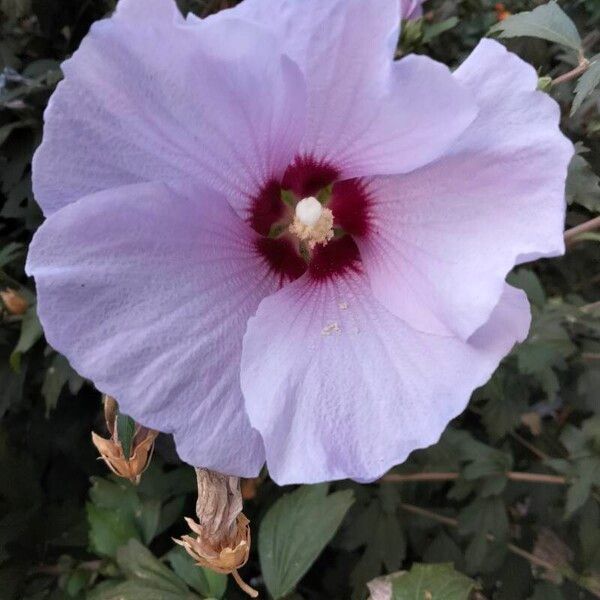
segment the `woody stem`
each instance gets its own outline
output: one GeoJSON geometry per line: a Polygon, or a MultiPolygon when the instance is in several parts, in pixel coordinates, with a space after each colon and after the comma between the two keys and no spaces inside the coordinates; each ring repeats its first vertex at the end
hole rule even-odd
{"type": "Polygon", "coordinates": [[[581,54],[580,54],[578,66],[564,74],[559,76],[552,80],[552,86],[558,85],[565,82],[570,81],[577,78],[587,71],[591,63],[581,54]]]}
{"type": "MultiPolygon", "coordinates": [[[[383,476],[379,481],[382,482],[393,482],[397,483],[408,482],[429,482],[450,481],[458,479],[461,473],[455,472],[422,472],[420,473],[402,474],[390,473],[383,476]]],[[[563,476],[544,474],[509,471],[504,474],[509,480],[516,481],[523,481],[535,483],[554,484],[563,485],[567,484],[567,479],[563,476]]]]}
{"type": "Polygon", "coordinates": [[[570,246],[576,242],[578,236],[584,233],[592,232],[600,228],[600,217],[596,217],[581,224],[577,226],[571,228],[566,231],[564,235],[566,245],[570,246]]]}

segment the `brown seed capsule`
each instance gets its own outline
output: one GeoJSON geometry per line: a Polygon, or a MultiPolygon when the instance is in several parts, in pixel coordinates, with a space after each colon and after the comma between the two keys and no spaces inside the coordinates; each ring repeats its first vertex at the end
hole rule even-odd
{"type": "Polygon", "coordinates": [[[0,292],[0,297],[8,313],[16,316],[24,314],[28,307],[28,301],[14,289],[9,288],[0,292]]]}
{"type": "Polygon", "coordinates": [[[154,445],[158,432],[144,427],[136,423],[134,436],[132,441],[129,459],[125,455],[121,442],[118,438],[116,423],[118,412],[118,405],[114,398],[104,395],[104,408],[106,424],[111,438],[106,439],[92,432],[92,440],[104,461],[113,473],[121,477],[129,479],[133,483],[138,484],[142,474],[148,467],[153,453],[154,445]]]}
{"type": "Polygon", "coordinates": [[[248,559],[251,545],[249,521],[242,512],[242,500],[239,479],[214,472],[207,469],[196,469],[198,485],[198,499],[196,507],[198,522],[186,517],[186,521],[195,536],[185,535],[179,540],[173,540],[183,547],[199,566],[211,569],[219,573],[231,574],[241,589],[253,598],[258,597],[258,592],[245,583],[238,574],[238,569],[245,565],[248,559]]]}

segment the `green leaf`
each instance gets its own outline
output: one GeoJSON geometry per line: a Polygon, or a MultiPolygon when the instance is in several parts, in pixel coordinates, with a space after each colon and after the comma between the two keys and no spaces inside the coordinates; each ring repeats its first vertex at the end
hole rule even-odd
{"type": "Polygon", "coordinates": [[[534,594],[528,600],[564,600],[565,598],[557,585],[554,585],[548,582],[539,582],[535,587],[534,594]]]}
{"type": "Polygon", "coordinates": [[[471,579],[455,570],[451,564],[414,564],[409,572],[393,580],[392,585],[392,600],[468,600],[475,586],[475,582],[471,579]]]}
{"type": "Polygon", "coordinates": [[[0,251],[0,268],[4,267],[22,256],[24,252],[24,248],[23,244],[18,243],[14,242],[10,242],[3,247],[0,251]]]}
{"type": "Polygon", "coordinates": [[[103,508],[88,502],[86,506],[87,517],[89,526],[89,539],[91,549],[98,554],[104,556],[115,557],[119,548],[132,539],[139,539],[140,536],[134,520],[126,512],[108,508],[103,508]]]}
{"type": "Polygon", "coordinates": [[[596,457],[585,457],[576,461],[574,471],[571,475],[572,482],[567,492],[567,496],[565,508],[565,518],[569,518],[585,504],[591,493],[593,485],[599,483],[600,475],[600,459],[596,457]]]}
{"type": "Polygon", "coordinates": [[[16,372],[20,369],[21,356],[32,348],[35,343],[42,337],[42,328],[40,323],[34,306],[30,306],[23,316],[20,335],[18,342],[10,357],[10,364],[16,372]]]}
{"type": "Polygon", "coordinates": [[[400,516],[397,506],[387,506],[393,502],[386,501],[385,494],[387,490],[396,493],[397,502],[399,501],[398,488],[395,484],[381,486],[378,492],[378,500],[368,504],[363,511],[358,511],[359,507],[354,507],[350,515],[348,526],[344,529],[340,541],[340,545],[348,550],[354,551],[364,546],[361,552],[361,556],[351,572],[350,581],[356,594],[363,590],[366,583],[381,573],[383,567],[388,573],[400,568],[405,557],[407,542],[403,527],[405,513],[400,516]]]}
{"type": "Polygon", "coordinates": [[[310,486],[303,486],[293,492],[282,497],[270,508],[260,525],[258,544],[259,557],[266,586],[274,598],[281,598],[290,593],[336,532],[353,501],[352,491],[340,491],[327,496],[328,484],[310,486]]]}
{"type": "Polygon", "coordinates": [[[552,1],[542,5],[529,12],[522,12],[506,18],[490,29],[490,33],[498,33],[500,38],[508,38],[525,36],[539,38],[565,46],[579,52],[581,48],[581,38],[574,23],[559,6],[556,1],[552,1]]]}
{"type": "MultiPolygon", "coordinates": [[[[114,481],[101,478],[94,478],[92,487],[90,491],[90,498],[94,506],[100,509],[105,509],[118,516],[120,526],[131,538],[140,539],[148,545],[160,531],[162,502],[159,498],[146,496],[140,493],[140,489],[129,482],[121,479],[114,481]]],[[[123,544],[122,535],[110,548],[115,554],[114,544],[123,544]]],[[[99,527],[103,524],[99,522],[95,525],[99,527]]]]}
{"type": "Polygon", "coordinates": [[[0,127],[0,145],[1,147],[8,138],[12,132],[18,129],[25,128],[29,128],[33,126],[37,125],[37,121],[29,119],[31,120],[19,121],[13,122],[0,127]]]}
{"type": "Polygon", "coordinates": [[[22,400],[26,369],[22,369],[17,373],[10,367],[8,363],[0,362],[0,390],[3,390],[0,394],[0,419],[13,405],[17,405],[22,400]]]}
{"type": "Polygon", "coordinates": [[[68,578],[65,587],[68,596],[73,598],[77,596],[78,594],[84,590],[89,580],[89,573],[87,573],[83,570],[77,569],[68,575],[68,578]]]}
{"type": "Polygon", "coordinates": [[[201,594],[203,597],[222,598],[225,592],[227,585],[227,576],[215,572],[198,566],[182,547],[177,546],[167,554],[167,558],[176,574],[190,587],[201,594]]]}
{"type": "Polygon", "coordinates": [[[153,498],[144,500],[141,504],[142,508],[137,517],[137,521],[140,527],[144,543],[148,544],[153,540],[157,533],[159,525],[161,509],[161,503],[159,499],[153,498]]]}
{"type": "Polygon", "coordinates": [[[569,204],[576,204],[584,207],[592,212],[600,212],[600,178],[593,170],[589,163],[582,155],[590,151],[584,145],[579,142],[575,146],[577,153],[573,157],[569,166],[566,187],[566,196],[569,204]]]}
{"type": "Polygon", "coordinates": [[[487,431],[493,441],[499,440],[507,434],[516,430],[521,423],[521,415],[526,412],[527,407],[526,403],[517,398],[508,396],[503,398],[495,397],[490,399],[483,408],[482,413],[482,418],[487,431]]]}
{"type": "Polygon", "coordinates": [[[130,417],[124,414],[119,413],[116,420],[117,434],[118,439],[122,446],[123,452],[126,459],[130,457],[132,449],[133,440],[135,435],[135,421],[130,417]]]}
{"type": "Polygon", "coordinates": [[[598,572],[600,569],[600,508],[597,502],[593,501],[588,503],[584,506],[579,524],[579,536],[581,548],[581,556],[582,564],[586,572],[598,572]]]}
{"type": "Polygon", "coordinates": [[[526,268],[521,268],[516,271],[511,272],[507,278],[507,283],[524,291],[527,295],[529,301],[540,309],[545,305],[547,300],[545,291],[538,276],[531,270],[526,268]]]}
{"type": "Polygon", "coordinates": [[[590,64],[590,65],[586,71],[578,80],[575,89],[575,96],[571,110],[571,117],[579,109],[583,102],[600,83],[600,59],[590,64]]]}
{"type": "Polygon", "coordinates": [[[185,583],[173,572],[153,555],[148,549],[135,539],[131,539],[127,544],[119,549],[117,553],[117,563],[128,579],[137,580],[149,585],[154,589],[167,593],[180,594],[183,598],[192,597],[185,583]]]}
{"type": "Polygon", "coordinates": [[[436,37],[449,30],[455,27],[459,23],[459,19],[455,16],[453,16],[443,21],[431,24],[425,24],[423,34],[423,43],[427,43],[436,37]]]}
{"type": "Polygon", "coordinates": [[[47,417],[56,406],[59,396],[65,384],[72,378],[77,375],[71,367],[67,359],[60,354],[55,354],[48,369],[47,368],[42,386],[41,392],[45,400],[47,417]]]}
{"type": "Polygon", "coordinates": [[[100,591],[99,595],[88,595],[86,600],[190,600],[199,598],[200,597],[188,591],[184,592],[177,590],[167,590],[155,587],[154,582],[147,582],[134,580],[122,583],[100,591]]]}
{"type": "Polygon", "coordinates": [[[506,551],[506,544],[509,532],[509,524],[505,506],[502,500],[496,496],[486,498],[477,498],[459,513],[459,532],[464,535],[470,535],[471,539],[465,556],[467,563],[467,572],[474,573],[483,570],[487,571],[498,567],[501,563],[506,551]]]}

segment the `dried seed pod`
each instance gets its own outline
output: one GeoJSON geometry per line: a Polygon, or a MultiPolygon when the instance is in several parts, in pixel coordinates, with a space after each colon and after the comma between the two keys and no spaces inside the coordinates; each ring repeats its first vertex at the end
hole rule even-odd
{"type": "Polygon", "coordinates": [[[6,290],[0,291],[0,297],[8,313],[15,316],[22,315],[25,313],[28,307],[28,303],[26,299],[14,289],[8,288],[6,290]]]}
{"type": "Polygon", "coordinates": [[[139,483],[142,474],[149,466],[158,432],[147,428],[136,423],[129,451],[126,455],[122,442],[119,438],[117,423],[118,413],[118,405],[115,399],[109,396],[104,396],[104,410],[106,423],[110,438],[106,439],[92,432],[92,440],[104,461],[113,473],[121,477],[126,478],[136,484],[139,483]]]}
{"type": "Polygon", "coordinates": [[[249,521],[242,512],[242,499],[239,478],[227,476],[205,469],[196,469],[198,488],[198,499],[196,507],[198,522],[186,517],[186,521],[195,536],[185,535],[175,542],[183,547],[199,566],[205,567],[224,574],[231,574],[240,588],[252,597],[257,597],[258,593],[244,582],[238,574],[238,569],[245,565],[248,559],[251,545],[249,521]]]}

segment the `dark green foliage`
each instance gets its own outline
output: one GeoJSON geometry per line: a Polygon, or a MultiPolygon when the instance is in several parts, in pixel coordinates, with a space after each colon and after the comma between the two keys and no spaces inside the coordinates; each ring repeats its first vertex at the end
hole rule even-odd
{"type": "Polygon", "coordinates": [[[269,591],[276,600],[287,596],[294,588],[336,532],[353,501],[352,491],[346,490],[327,495],[328,484],[321,484],[312,486],[303,486],[295,491],[280,498],[271,508],[262,521],[259,532],[258,549],[264,580],[269,591]]]}
{"type": "MultiPolygon", "coordinates": [[[[475,393],[467,410],[451,424],[436,446],[414,453],[394,474],[430,473],[436,476],[425,482],[407,481],[362,485],[346,482],[281,491],[266,478],[244,510],[253,523],[254,547],[242,575],[265,596],[318,600],[364,599],[368,594],[366,583],[379,575],[405,571],[393,579],[393,599],[465,600],[473,587],[490,600],[555,600],[600,597],[600,238],[588,235],[571,245],[565,257],[522,266],[510,275],[509,282],[525,290],[532,304],[533,326],[528,340],[508,356],[490,381],[475,393]]],[[[159,438],[153,463],[138,488],[109,474],[90,442],[90,431],[104,432],[100,397],[43,338],[37,317],[34,284],[23,274],[28,243],[43,218],[31,191],[31,157],[41,138],[43,109],[61,76],[60,63],[76,49],[92,23],[112,11],[114,0],[0,0],[0,290],[16,289],[28,306],[24,314],[11,314],[0,302],[0,597],[4,600],[117,600],[168,600],[200,598],[243,598],[243,594],[223,576],[201,570],[170,538],[187,533],[183,517],[194,515],[194,471],[178,462],[167,439],[159,438]]],[[[549,4],[527,0],[504,0],[504,8],[516,15],[498,24],[496,0],[429,0],[425,18],[406,25],[397,55],[418,51],[456,67],[484,35],[497,36],[538,70],[541,88],[561,103],[563,129],[578,146],[567,184],[567,229],[600,215],[600,39],[600,1],[568,0],[549,4]],[[591,66],[580,78],[552,86],[553,79],[575,68],[583,55],[591,66]]],[[[179,7],[203,16],[234,2],[215,0],[182,0],[179,7]]],[[[126,450],[131,445],[132,424],[123,417],[117,430],[126,450]]]]}
{"type": "Polygon", "coordinates": [[[392,586],[393,592],[392,600],[419,600],[428,597],[432,600],[468,600],[476,584],[467,577],[454,570],[451,564],[435,564],[431,565],[415,564],[409,572],[395,579],[392,586]]]}

